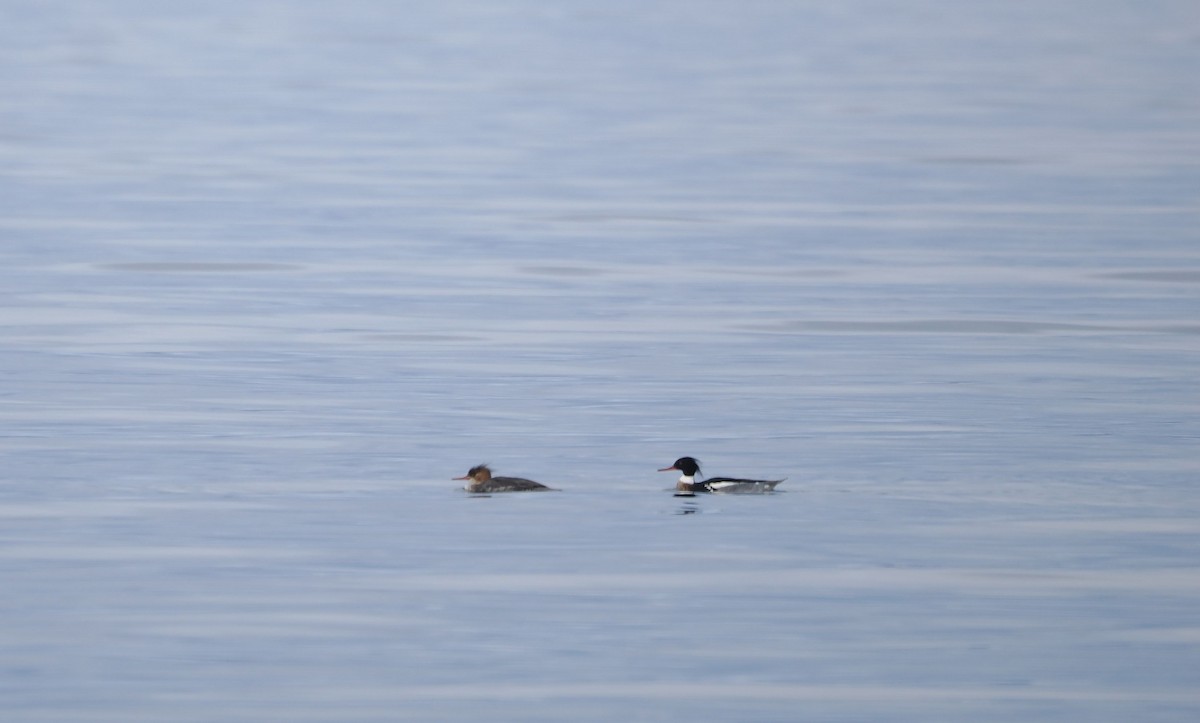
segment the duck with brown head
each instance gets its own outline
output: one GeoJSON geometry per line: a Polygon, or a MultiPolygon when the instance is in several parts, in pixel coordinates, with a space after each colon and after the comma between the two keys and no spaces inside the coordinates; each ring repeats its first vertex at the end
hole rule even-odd
{"type": "Polygon", "coordinates": [[[493,476],[489,466],[482,464],[471,468],[465,476],[453,479],[467,481],[465,488],[469,493],[484,493],[551,490],[552,489],[540,483],[523,478],[499,476],[493,476]]]}

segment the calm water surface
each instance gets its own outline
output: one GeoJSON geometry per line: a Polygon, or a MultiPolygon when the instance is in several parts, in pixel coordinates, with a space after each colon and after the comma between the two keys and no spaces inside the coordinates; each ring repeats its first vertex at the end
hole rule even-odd
{"type": "Polygon", "coordinates": [[[0,206],[0,459],[0,710],[7,721],[397,720],[612,721],[1189,721],[1200,715],[1200,387],[1200,14],[1194,3],[802,3],[266,2],[155,3],[126,0],[91,5],[8,2],[0,32],[0,206]],[[674,499],[657,469],[688,453],[713,473],[789,478],[774,496],[674,499]],[[480,462],[561,488],[555,493],[469,498],[449,479],[480,462]]]}

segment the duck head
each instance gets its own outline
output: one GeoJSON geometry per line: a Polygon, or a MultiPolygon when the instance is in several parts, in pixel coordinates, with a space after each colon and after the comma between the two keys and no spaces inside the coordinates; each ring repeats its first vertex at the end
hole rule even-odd
{"type": "Polygon", "coordinates": [[[466,480],[475,484],[485,482],[491,479],[492,473],[489,467],[485,464],[481,464],[471,468],[465,476],[453,478],[455,480],[466,480]]]}
{"type": "Polygon", "coordinates": [[[681,457],[674,462],[672,466],[660,469],[657,471],[680,471],[684,477],[693,477],[700,472],[700,465],[699,461],[691,457],[681,457]]]}

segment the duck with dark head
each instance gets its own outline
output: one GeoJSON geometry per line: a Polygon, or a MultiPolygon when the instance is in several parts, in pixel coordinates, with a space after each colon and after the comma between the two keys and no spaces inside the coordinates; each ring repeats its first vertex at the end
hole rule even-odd
{"type": "Polygon", "coordinates": [[[712,477],[697,482],[695,477],[701,473],[699,461],[691,457],[681,457],[674,462],[672,466],[660,469],[659,471],[678,471],[682,473],[676,486],[676,496],[693,496],[698,493],[755,494],[768,494],[775,491],[775,486],[785,480],[763,480],[723,477],[712,477]]]}

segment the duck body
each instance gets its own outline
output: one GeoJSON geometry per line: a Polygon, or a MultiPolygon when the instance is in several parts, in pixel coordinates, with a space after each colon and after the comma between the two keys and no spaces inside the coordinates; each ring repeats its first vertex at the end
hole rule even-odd
{"type": "Polygon", "coordinates": [[[465,490],[470,493],[487,493],[549,490],[553,489],[540,483],[524,478],[501,476],[493,476],[487,465],[479,465],[471,468],[465,476],[454,478],[456,480],[467,480],[465,490]]]}
{"type": "Polygon", "coordinates": [[[683,457],[676,460],[671,466],[658,471],[680,471],[681,476],[675,487],[677,496],[693,496],[698,493],[749,494],[769,494],[774,492],[776,486],[785,480],[762,480],[727,477],[710,477],[697,482],[695,478],[700,472],[699,461],[690,457],[683,457]]]}

